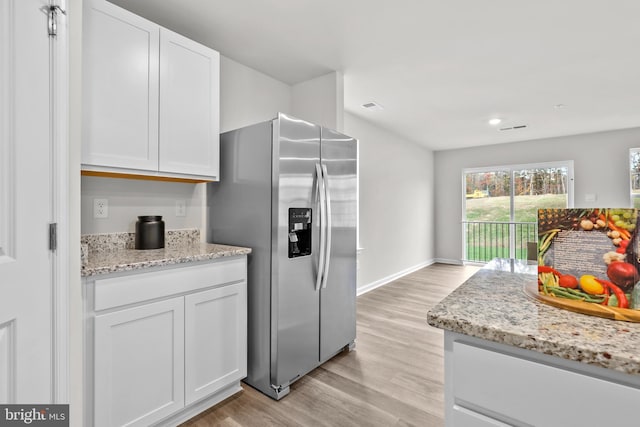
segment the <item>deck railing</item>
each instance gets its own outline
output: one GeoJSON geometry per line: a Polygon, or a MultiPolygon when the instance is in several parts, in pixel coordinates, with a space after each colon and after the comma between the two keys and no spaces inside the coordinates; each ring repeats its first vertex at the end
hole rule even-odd
{"type": "Polygon", "coordinates": [[[463,221],[463,229],[465,249],[464,260],[475,262],[487,262],[494,258],[527,259],[527,242],[537,242],[537,222],[509,222],[463,221]]]}

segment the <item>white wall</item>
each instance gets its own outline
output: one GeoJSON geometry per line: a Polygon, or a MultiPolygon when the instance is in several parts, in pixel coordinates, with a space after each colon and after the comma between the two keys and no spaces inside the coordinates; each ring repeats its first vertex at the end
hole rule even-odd
{"type": "Polygon", "coordinates": [[[96,177],[84,176],[82,180],[81,204],[82,218],[81,234],[119,232],[123,231],[134,232],[137,215],[162,215],[166,229],[198,228],[204,231],[205,227],[204,209],[206,192],[204,184],[197,184],[140,180],[96,177]],[[100,219],[93,218],[93,202],[95,198],[108,199],[108,218],[100,219]],[[177,200],[184,200],[186,204],[186,215],[181,217],[175,216],[177,200]]]}
{"type": "Polygon", "coordinates": [[[358,286],[359,293],[386,282],[398,275],[431,263],[434,257],[433,204],[434,192],[433,153],[429,150],[373,125],[349,113],[344,114],[344,133],[359,139],[359,232],[360,244],[363,249],[359,257],[358,286]]]}
{"type": "Polygon", "coordinates": [[[436,220],[435,251],[437,259],[446,262],[459,262],[462,257],[462,170],[466,168],[557,161],[574,160],[574,206],[579,207],[603,206],[608,207],[625,207],[630,205],[629,196],[629,148],[640,147],[640,128],[561,137],[464,149],[440,151],[435,152],[435,174],[437,183],[435,195],[435,216],[436,220]],[[597,202],[585,202],[585,193],[596,193],[597,202]]]}
{"type": "MultiPolygon", "coordinates": [[[[92,177],[82,177],[82,199],[81,206],[82,234],[128,231],[134,232],[137,215],[162,215],[167,229],[188,228],[206,229],[206,206],[205,202],[206,190],[205,184],[193,184],[92,177]],[[109,202],[109,219],[93,219],[93,202],[94,198],[106,198],[109,202]],[[177,200],[185,200],[187,207],[187,214],[184,218],[175,216],[175,204],[177,200]]],[[[276,117],[278,112],[290,112],[291,87],[268,76],[225,57],[221,56],[220,99],[220,124],[222,132],[276,117]]]]}
{"type": "Polygon", "coordinates": [[[342,73],[338,72],[334,72],[303,82],[293,85],[292,90],[292,109],[291,113],[296,117],[314,123],[342,132],[344,124],[344,78],[342,73]]]}
{"type": "Polygon", "coordinates": [[[221,94],[220,109],[220,120],[221,132],[235,129],[275,118],[278,112],[287,113],[291,111],[291,90],[290,86],[223,56],[221,56],[221,77],[220,90],[221,94]]]}

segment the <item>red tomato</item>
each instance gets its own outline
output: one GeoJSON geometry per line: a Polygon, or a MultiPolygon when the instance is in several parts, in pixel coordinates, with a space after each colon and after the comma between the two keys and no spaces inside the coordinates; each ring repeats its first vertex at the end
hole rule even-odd
{"type": "Polygon", "coordinates": [[[577,288],[578,286],[578,282],[577,278],[571,275],[564,275],[559,278],[559,286],[567,288],[577,288]]]}

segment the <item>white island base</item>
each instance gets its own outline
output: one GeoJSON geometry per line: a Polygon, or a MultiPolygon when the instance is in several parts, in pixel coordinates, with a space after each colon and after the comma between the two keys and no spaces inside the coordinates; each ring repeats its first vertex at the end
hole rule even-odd
{"type": "Polygon", "coordinates": [[[565,427],[573,426],[590,427],[637,425],[640,421],[640,377],[608,369],[485,340],[445,330],[445,409],[446,427],[524,426],[565,427]]]}

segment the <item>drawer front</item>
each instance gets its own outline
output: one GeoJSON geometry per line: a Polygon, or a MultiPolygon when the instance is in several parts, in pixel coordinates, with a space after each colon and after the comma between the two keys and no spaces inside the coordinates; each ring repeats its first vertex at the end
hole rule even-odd
{"type": "Polygon", "coordinates": [[[640,389],[627,386],[508,355],[458,342],[453,342],[453,379],[454,403],[459,406],[468,407],[491,417],[507,421],[516,420],[524,424],[549,427],[577,425],[585,426],[624,425],[629,421],[637,418],[637,404],[640,400],[640,389]]]}
{"type": "Polygon", "coordinates": [[[95,279],[95,288],[94,309],[97,311],[173,295],[191,292],[204,288],[220,285],[227,283],[246,280],[246,256],[242,256],[195,265],[189,265],[157,271],[139,272],[125,276],[101,279],[95,279]]]}

